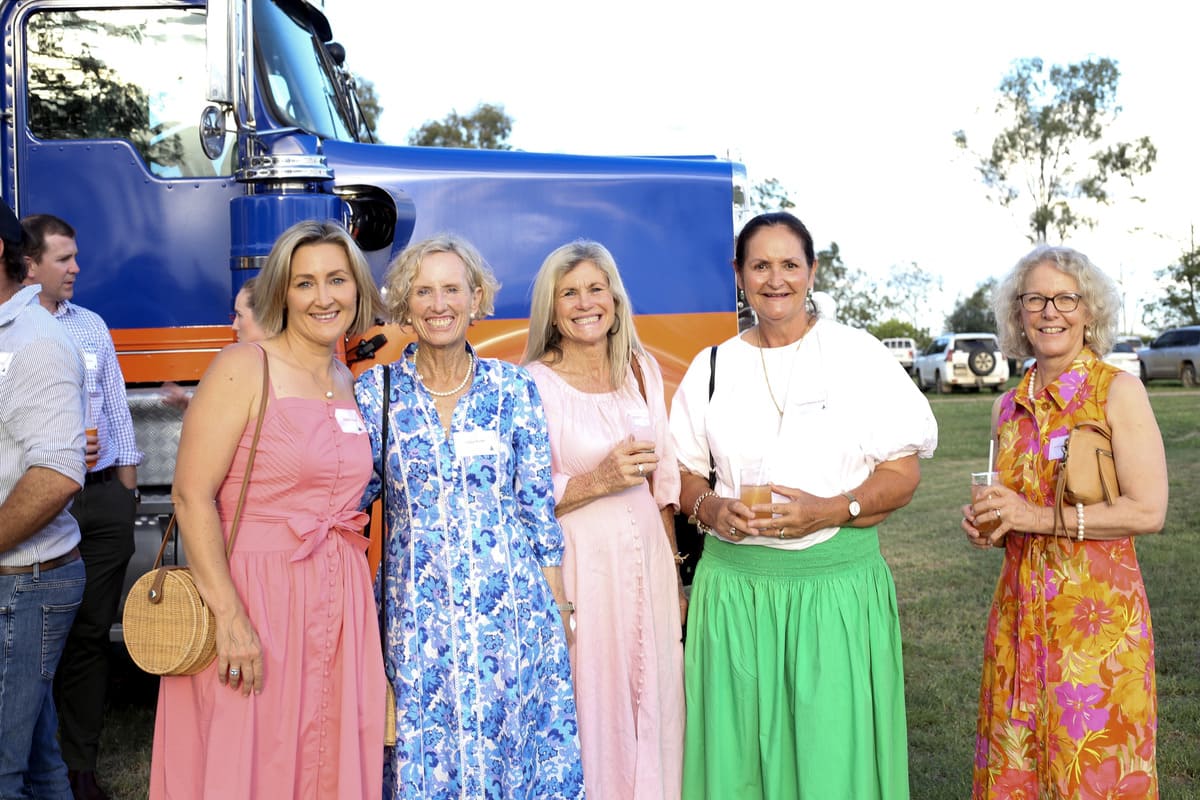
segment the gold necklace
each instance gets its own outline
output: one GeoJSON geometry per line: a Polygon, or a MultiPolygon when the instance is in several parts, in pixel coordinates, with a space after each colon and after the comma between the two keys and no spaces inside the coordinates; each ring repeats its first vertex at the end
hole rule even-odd
{"type": "MultiPolygon", "coordinates": [[[[765,342],[760,329],[755,331],[759,342],[759,347],[760,361],[769,395],[773,405],[776,409],[781,421],[783,414],[783,408],[777,400],[773,392],[763,353],[766,348],[765,342]]],[[[811,317],[796,344],[793,353],[797,352],[806,335],[812,329],[813,321],[811,317]]],[[[786,402],[786,393],[784,398],[786,402]]]]}

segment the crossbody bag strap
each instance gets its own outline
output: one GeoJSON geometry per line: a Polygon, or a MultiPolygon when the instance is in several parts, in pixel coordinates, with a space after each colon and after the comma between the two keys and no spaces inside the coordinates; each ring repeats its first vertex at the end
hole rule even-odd
{"type": "Polygon", "coordinates": [[[254,436],[253,437],[236,509],[226,550],[227,556],[231,555],[240,525],[240,521],[249,487],[250,478],[264,421],[265,413],[269,400],[270,393],[269,360],[266,351],[261,345],[257,345],[261,351],[263,360],[262,387],[259,407],[254,436]]]}
{"type": "MultiPolygon", "coordinates": [[[[269,378],[269,364],[265,350],[258,346],[263,355],[263,380],[262,393],[255,431],[231,530],[231,534],[226,549],[227,559],[231,553],[239,525],[249,484],[249,480],[260,436],[270,391],[269,378]]],[[[177,530],[176,514],[172,513],[155,559],[152,569],[157,569],[162,565],[167,545],[177,530]]]]}

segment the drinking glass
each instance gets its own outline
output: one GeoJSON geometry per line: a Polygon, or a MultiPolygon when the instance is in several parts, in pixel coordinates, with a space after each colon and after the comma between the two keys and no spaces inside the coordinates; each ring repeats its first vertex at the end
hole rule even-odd
{"type": "Polygon", "coordinates": [[[652,443],[649,452],[654,450],[653,444],[656,439],[648,411],[634,410],[626,413],[627,428],[634,441],[652,443]]]}
{"type": "MultiPolygon", "coordinates": [[[[977,502],[983,495],[986,488],[999,483],[998,472],[992,472],[977,472],[971,474],[971,497],[972,503],[977,502]]],[[[990,534],[1000,525],[1000,519],[992,512],[987,512],[987,520],[976,518],[975,525],[976,529],[985,534],[990,534]]]]}
{"type": "MultiPolygon", "coordinates": [[[[753,459],[743,463],[740,468],[739,497],[742,503],[751,508],[757,504],[770,504],[772,500],[772,495],[766,473],[764,463],[759,459],[753,459]]],[[[773,515],[768,511],[758,511],[754,514],[756,519],[770,519],[773,515]]]]}

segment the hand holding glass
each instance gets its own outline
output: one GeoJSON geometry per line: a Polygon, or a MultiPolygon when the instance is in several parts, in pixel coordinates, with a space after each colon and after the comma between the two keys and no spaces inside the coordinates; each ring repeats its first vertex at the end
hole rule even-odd
{"type": "Polygon", "coordinates": [[[93,412],[93,404],[90,397],[87,405],[85,421],[85,460],[86,468],[90,470],[98,463],[99,448],[98,437],[98,429],[93,412]]]}
{"type": "Polygon", "coordinates": [[[656,439],[648,412],[635,410],[627,412],[626,417],[627,428],[634,441],[651,443],[650,453],[654,450],[653,444],[656,439]]]}
{"type": "MultiPolygon", "coordinates": [[[[754,505],[768,504],[772,503],[772,495],[763,462],[757,460],[744,463],[740,469],[739,498],[743,504],[752,509],[754,505]]],[[[757,511],[754,519],[771,519],[772,515],[769,509],[765,511],[757,511]]]]}
{"type": "MultiPolygon", "coordinates": [[[[997,472],[980,472],[971,474],[971,498],[973,505],[983,498],[987,488],[998,483],[999,479],[997,472]]],[[[975,528],[984,534],[991,534],[999,525],[1001,520],[993,511],[986,512],[987,520],[981,519],[977,514],[974,524],[975,528]]]]}

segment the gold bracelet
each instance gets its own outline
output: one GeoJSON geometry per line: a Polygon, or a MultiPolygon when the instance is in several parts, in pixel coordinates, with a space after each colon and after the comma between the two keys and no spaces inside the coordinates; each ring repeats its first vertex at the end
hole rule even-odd
{"type": "Polygon", "coordinates": [[[680,551],[674,552],[674,560],[677,566],[681,566],[685,564],[688,558],[688,556],[680,551]]]}
{"type": "Polygon", "coordinates": [[[703,502],[710,497],[715,497],[719,495],[714,491],[710,489],[698,496],[693,506],[692,512],[688,520],[689,524],[695,525],[699,526],[700,522],[698,516],[700,508],[703,502]]]}

